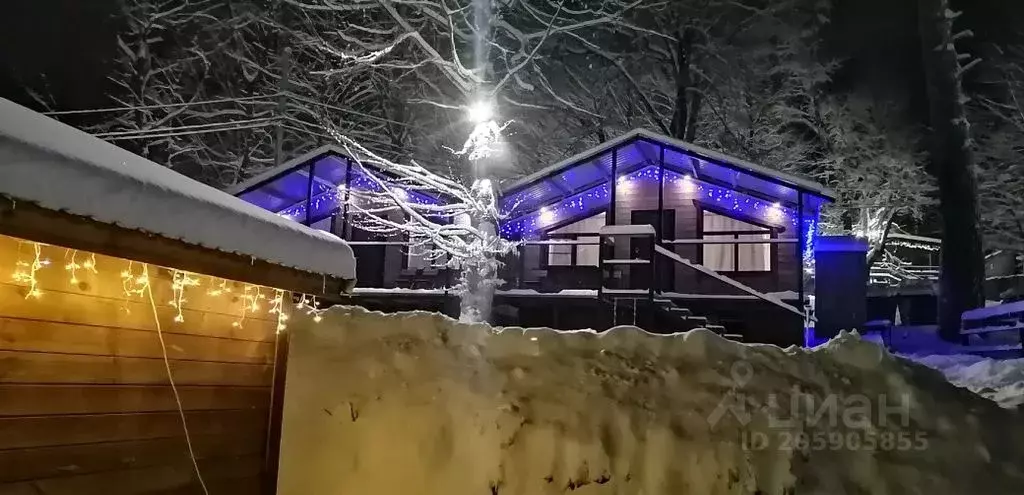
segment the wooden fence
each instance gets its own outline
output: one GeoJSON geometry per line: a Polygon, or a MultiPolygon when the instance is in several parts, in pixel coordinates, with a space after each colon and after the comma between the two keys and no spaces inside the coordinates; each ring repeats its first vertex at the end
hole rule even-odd
{"type": "Polygon", "coordinates": [[[278,317],[267,312],[279,291],[197,275],[178,273],[179,281],[198,281],[200,285],[173,284],[174,271],[124,260],[43,245],[36,256],[36,244],[0,235],[0,494],[90,495],[202,493],[194,473],[177,400],[168,379],[168,365],[176,383],[197,464],[210,493],[260,493],[264,482],[278,317]],[[27,276],[34,279],[41,293],[34,298],[27,276]],[[166,345],[161,346],[157,321],[166,345]],[[180,314],[173,302],[182,301],[180,314]]]}

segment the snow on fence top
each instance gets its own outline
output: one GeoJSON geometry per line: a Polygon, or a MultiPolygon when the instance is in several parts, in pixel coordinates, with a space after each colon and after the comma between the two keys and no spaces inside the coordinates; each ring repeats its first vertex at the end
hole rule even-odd
{"type": "Polygon", "coordinates": [[[309,272],[347,279],[355,279],[355,262],[352,250],[343,240],[278,216],[85,133],[4,99],[0,98],[0,195],[37,204],[48,209],[67,212],[124,228],[135,229],[211,249],[243,255],[309,272]]]}

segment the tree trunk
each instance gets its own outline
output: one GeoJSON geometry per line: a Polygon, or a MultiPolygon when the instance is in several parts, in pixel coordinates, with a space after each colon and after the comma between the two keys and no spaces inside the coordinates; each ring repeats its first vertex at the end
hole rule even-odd
{"type": "Polygon", "coordinates": [[[885,252],[885,245],[895,219],[894,211],[888,211],[882,214],[886,219],[884,222],[884,227],[880,238],[869,246],[869,251],[867,255],[867,262],[869,269],[871,265],[880,260],[885,252]]]}
{"type": "Polygon", "coordinates": [[[982,306],[983,257],[981,247],[976,179],[973,170],[973,158],[960,78],[960,68],[951,32],[952,26],[948,0],[918,0],[919,27],[929,103],[931,127],[929,153],[938,184],[941,216],[943,228],[939,289],[939,322],[940,334],[945,340],[954,341],[959,339],[960,318],[963,311],[982,306]]]}
{"type": "Polygon", "coordinates": [[[686,26],[677,36],[676,55],[676,95],[672,120],[670,128],[673,137],[686,141],[688,135],[692,137],[693,131],[688,132],[688,127],[695,124],[695,117],[692,113],[699,110],[699,103],[692,105],[690,95],[693,84],[693,80],[690,67],[696,30],[686,26]]]}
{"type": "Polygon", "coordinates": [[[700,92],[694,91],[690,96],[690,107],[688,113],[686,127],[683,140],[689,142],[693,142],[694,141],[697,129],[697,121],[703,100],[703,96],[700,92]]]}
{"type": "Polygon", "coordinates": [[[460,283],[460,310],[459,321],[469,323],[487,322],[490,317],[496,285],[496,270],[491,269],[492,263],[480,263],[473,261],[468,261],[463,264],[460,283]]]}
{"type": "Polygon", "coordinates": [[[480,249],[476,250],[481,256],[462,260],[459,289],[460,301],[460,312],[459,321],[468,323],[487,322],[490,317],[495,291],[497,287],[501,282],[498,277],[499,261],[487,253],[492,252],[482,247],[493,241],[496,234],[493,221],[473,219],[475,225],[490,238],[478,242],[480,249]]]}

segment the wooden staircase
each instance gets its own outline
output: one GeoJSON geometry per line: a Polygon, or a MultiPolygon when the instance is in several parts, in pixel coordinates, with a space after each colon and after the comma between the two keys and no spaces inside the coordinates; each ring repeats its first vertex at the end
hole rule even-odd
{"type": "Polygon", "coordinates": [[[686,331],[696,328],[705,328],[729,339],[743,341],[742,335],[728,332],[724,326],[709,320],[708,316],[696,315],[691,309],[678,306],[673,300],[664,297],[653,287],[657,272],[655,233],[654,227],[649,225],[611,225],[601,229],[601,255],[599,259],[599,266],[601,274],[601,287],[598,291],[598,299],[612,306],[612,325],[625,324],[637,325],[647,330],[658,333],[672,333],[686,331]],[[613,248],[607,250],[605,241],[617,237],[645,237],[650,238],[651,249],[646,258],[615,258],[613,248]],[[622,265],[647,269],[651,287],[643,289],[633,289],[611,288],[615,283],[613,275],[615,267],[622,265]]]}
{"type": "Polygon", "coordinates": [[[635,325],[654,333],[671,333],[682,332],[698,328],[704,328],[731,340],[743,341],[743,335],[728,332],[725,327],[707,316],[694,314],[691,309],[679,306],[676,302],[657,294],[653,300],[648,299],[646,292],[610,289],[604,289],[601,300],[611,308],[613,325],[635,325]]]}

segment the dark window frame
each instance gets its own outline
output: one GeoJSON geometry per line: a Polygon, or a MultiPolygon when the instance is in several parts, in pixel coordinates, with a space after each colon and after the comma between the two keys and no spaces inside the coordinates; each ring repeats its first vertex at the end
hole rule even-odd
{"type": "MultiPolygon", "coordinates": [[[[571,218],[553,225],[546,229],[542,238],[546,240],[569,239],[575,240],[581,237],[598,237],[597,242],[591,246],[600,247],[600,242],[599,232],[571,233],[550,233],[553,231],[569,225],[603,215],[608,213],[604,210],[599,210],[590,215],[575,218],[571,218]]],[[[539,266],[540,269],[546,269],[550,266],[583,267],[592,267],[597,265],[579,265],[579,250],[584,245],[572,245],[570,252],[570,264],[562,264],[550,265],[551,244],[545,244],[540,246],[542,248],[539,266]]]]}
{"type": "MultiPolygon", "coordinates": [[[[709,235],[733,235],[735,240],[739,240],[739,235],[747,235],[768,234],[770,239],[777,239],[784,229],[747,218],[727,213],[723,210],[708,207],[697,203],[697,228],[698,238],[703,240],[709,235]],[[715,230],[709,231],[704,229],[704,218],[705,212],[724,217],[763,229],[762,231],[752,230],[715,230]]],[[[730,243],[720,244],[724,246],[733,246],[732,270],[715,269],[715,271],[721,273],[746,275],[765,274],[775,274],[779,272],[779,263],[777,247],[774,243],[766,242],[769,248],[769,265],[766,270],[739,270],[739,258],[740,246],[748,244],[730,243]]],[[[705,244],[701,244],[697,254],[700,264],[704,265],[704,252],[705,244]]]]}

